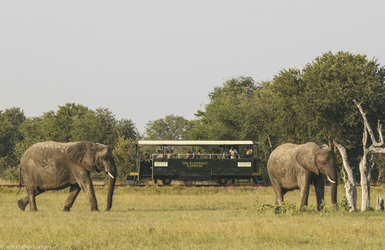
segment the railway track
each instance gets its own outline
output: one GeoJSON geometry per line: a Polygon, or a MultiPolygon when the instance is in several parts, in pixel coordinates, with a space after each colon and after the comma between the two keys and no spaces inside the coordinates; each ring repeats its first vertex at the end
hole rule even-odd
{"type": "MultiPolygon", "coordinates": [[[[268,187],[268,186],[257,184],[249,185],[251,184],[239,185],[217,185],[219,184],[213,185],[206,184],[190,185],[150,185],[138,184],[135,184],[131,185],[115,185],[116,188],[122,187],[126,187],[130,186],[135,187],[151,187],[155,186],[160,187],[166,187],[164,188],[171,187],[183,187],[190,188],[195,187],[193,188],[208,187],[221,188],[225,187],[229,188],[246,187],[250,187],[254,188],[261,187],[268,187]]],[[[13,188],[19,188],[19,184],[7,184],[3,185],[0,185],[0,187],[13,188]]],[[[103,187],[108,185],[98,184],[93,185],[96,187],[103,187]]],[[[20,186],[23,188],[24,186],[25,185],[20,186]]]]}

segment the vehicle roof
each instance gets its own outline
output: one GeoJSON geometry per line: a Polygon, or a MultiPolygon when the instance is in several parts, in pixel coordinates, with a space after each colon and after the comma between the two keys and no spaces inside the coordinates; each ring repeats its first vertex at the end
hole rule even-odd
{"type": "Polygon", "coordinates": [[[157,140],[153,141],[138,141],[138,145],[141,146],[220,146],[241,145],[250,145],[259,144],[257,143],[252,141],[248,141],[244,140],[245,141],[235,140],[230,140],[226,141],[222,140],[209,141],[193,140],[181,140],[177,141],[169,140],[157,140]]]}

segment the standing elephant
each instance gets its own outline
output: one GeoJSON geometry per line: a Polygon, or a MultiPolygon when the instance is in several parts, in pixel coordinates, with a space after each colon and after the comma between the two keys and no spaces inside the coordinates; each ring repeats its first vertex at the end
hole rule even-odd
{"type": "Polygon", "coordinates": [[[296,189],[300,189],[301,195],[301,202],[300,209],[308,205],[309,185],[314,182],[317,200],[317,209],[321,211],[321,204],[324,198],[324,184],[323,175],[326,175],[327,179],[331,182],[331,200],[334,205],[337,200],[337,182],[336,159],[334,152],[326,145],[320,147],[314,143],[310,142],[305,144],[299,145],[289,143],[279,146],[272,152],[268,161],[267,168],[270,180],[276,194],[276,204],[281,205],[284,200],[283,197],[286,192],[296,189]]]}
{"type": "Polygon", "coordinates": [[[90,175],[90,171],[96,170],[97,172],[104,171],[108,173],[109,177],[109,183],[107,199],[107,212],[111,209],[117,171],[111,150],[108,146],[101,144],[89,142],[59,143],[55,142],[42,142],[33,145],[22,155],[20,166],[24,180],[24,184],[28,195],[18,201],[18,205],[23,212],[27,204],[30,203],[30,211],[37,211],[35,197],[36,196],[48,190],[58,190],[70,187],[69,194],[64,207],[64,211],[69,211],[81,189],[85,191],[89,201],[92,211],[98,211],[97,202],[93,185],[90,175]]]}

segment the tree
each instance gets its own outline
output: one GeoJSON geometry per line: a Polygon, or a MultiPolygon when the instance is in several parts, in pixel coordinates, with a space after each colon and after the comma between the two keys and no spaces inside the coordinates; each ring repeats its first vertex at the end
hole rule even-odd
{"type": "Polygon", "coordinates": [[[128,139],[135,139],[138,137],[138,133],[136,128],[135,125],[132,120],[124,119],[120,119],[122,120],[118,120],[116,124],[116,132],[119,138],[122,137],[127,140],[128,139]]]}
{"type": "Polygon", "coordinates": [[[276,115],[273,123],[280,129],[271,133],[287,142],[302,143],[311,140],[320,143],[331,142],[331,138],[337,138],[350,149],[355,149],[359,148],[360,141],[357,137],[361,128],[359,121],[359,113],[352,106],[350,101],[354,99],[368,107],[368,114],[375,114],[374,117],[385,112],[385,87],[384,83],[385,71],[384,67],[380,67],[376,60],[367,60],[366,55],[356,55],[346,52],[339,52],[335,54],[329,52],[324,54],[305,66],[302,71],[294,69],[281,71],[267,87],[271,90],[275,105],[276,115]]]}
{"type": "Polygon", "coordinates": [[[181,116],[169,115],[165,116],[167,117],[152,121],[148,122],[146,126],[146,139],[151,140],[180,140],[185,138],[186,132],[188,125],[188,121],[181,116]]]}
{"type": "Polygon", "coordinates": [[[117,168],[118,175],[116,179],[122,183],[124,183],[125,179],[127,176],[132,170],[134,166],[133,162],[128,160],[135,158],[135,156],[136,150],[134,145],[131,140],[127,139],[122,136],[120,136],[117,140],[115,147],[113,151],[113,154],[117,168]]]}
{"type": "Polygon", "coordinates": [[[257,128],[254,126],[258,123],[255,110],[254,93],[257,89],[256,85],[251,77],[241,77],[231,79],[225,82],[222,87],[217,87],[209,95],[210,103],[205,107],[205,111],[198,111],[196,115],[197,121],[194,123],[189,132],[189,137],[193,139],[221,140],[244,139],[251,139],[255,140],[257,135],[257,128]]]}
{"type": "MultiPolygon", "coordinates": [[[[290,69],[288,70],[283,70],[276,76],[275,76],[271,82],[264,85],[264,95],[262,95],[261,103],[268,102],[266,109],[270,111],[267,126],[265,127],[266,133],[270,134],[274,139],[275,144],[280,144],[286,142],[300,143],[302,142],[309,141],[306,127],[304,125],[303,117],[301,117],[301,111],[303,104],[301,100],[305,88],[305,84],[302,80],[300,71],[296,69],[290,69]]],[[[262,116],[260,119],[264,119],[262,116]]]]}
{"type": "Polygon", "coordinates": [[[3,114],[0,110],[0,155],[1,161],[3,166],[0,166],[0,169],[6,166],[16,166],[18,162],[18,158],[15,153],[15,149],[18,142],[24,138],[19,128],[21,124],[25,121],[25,117],[23,111],[20,110],[20,108],[12,108],[10,109],[6,109],[3,114]]]}
{"type": "Polygon", "coordinates": [[[73,120],[73,129],[71,132],[71,136],[74,141],[90,141],[102,143],[111,146],[113,146],[117,138],[117,132],[115,129],[116,122],[115,117],[112,112],[104,108],[100,108],[95,110],[97,111],[89,110],[81,115],[75,116],[73,120]]]}
{"type": "Polygon", "coordinates": [[[56,113],[56,122],[60,131],[61,131],[61,134],[59,138],[57,138],[57,141],[63,142],[67,142],[72,141],[72,136],[71,131],[72,133],[73,127],[74,117],[80,117],[87,113],[89,109],[86,107],[82,105],[73,103],[68,103],[63,106],[59,106],[59,108],[56,113]]]}

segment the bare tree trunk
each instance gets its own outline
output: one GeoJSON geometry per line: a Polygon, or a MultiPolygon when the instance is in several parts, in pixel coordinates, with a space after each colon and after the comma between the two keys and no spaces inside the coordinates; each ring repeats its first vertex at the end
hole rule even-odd
{"type": "Polygon", "coordinates": [[[367,154],[366,156],[364,151],[364,154],[359,165],[360,172],[361,178],[361,184],[362,194],[361,211],[366,211],[370,206],[370,183],[368,179],[368,171],[369,173],[367,166],[367,154]]]}
{"type": "Polygon", "coordinates": [[[345,189],[346,195],[350,209],[349,213],[350,212],[354,211],[355,213],[357,210],[357,193],[356,184],[352,169],[349,163],[348,158],[345,147],[340,144],[337,143],[336,140],[333,140],[334,145],[337,147],[342,157],[343,163],[345,169],[344,174],[345,189]]]}
{"type": "Polygon", "coordinates": [[[385,153],[385,148],[381,148],[384,143],[382,132],[382,125],[378,119],[378,124],[377,129],[379,137],[379,142],[377,142],[372,129],[360,104],[354,100],[354,102],[357,106],[363,118],[364,123],[363,142],[363,155],[359,166],[361,178],[362,196],[362,200],[361,211],[366,211],[370,206],[370,190],[371,172],[373,168],[372,161],[373,163],[373,154],[378,153],[385,153]],[[368,133],[369,134],[372,144],[369,148],[367,146],[368,133]]]}

